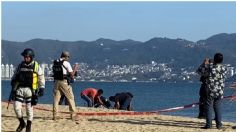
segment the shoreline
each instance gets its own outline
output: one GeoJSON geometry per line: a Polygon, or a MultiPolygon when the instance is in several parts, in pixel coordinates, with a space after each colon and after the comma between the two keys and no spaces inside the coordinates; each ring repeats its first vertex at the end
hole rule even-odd
{"type": "MultiPolygon", "coordinates": [[[[233,132],[236,130],[231,128],[236,125],[236,123],[232,122],[223,122],[223,129],[218,131],[215,127],[215,123],[213,121],[213,128],[207,130],[199,128],[205,126],[205,120],[194,118],[185,117],[177,116],[173,116],[156,114],[144,115],[146,114],[136,115],[102,115],[104,116],[94,115],[88,116],[82,115],[78,115],[75,121],[69,120],[69,114],[59,113],[61,119],[57,120],[56,121],[52,120],[52,112],[47,110],[51,110],[53,105],[45,104],[39,104],[35,107],[44,109],[46,110],[42,110],[34,108],[34,119],[32,125],[32,132],[38,132],[44,130],[47,132],[51,132],[55,131],[60,132],[66,132],[64,131],[73,132],[79,131],[86,132],[108,132],[112,131],[125,132],[135,132],[133,131],[142,132],[151,132],[155,131],[166,132],[174,132],[178,131],[187,132],[197,132],[195,131],[201,132],[210,131],[208,132],[221,131],[233,132]]],[[[19,123],[16,117],[13,109],[13,105],[11,103],[8,110],[6,108],[8,103],[1,102],[2,108],[2,118],[1,131],[15,131],[19,123]]],[[[94,108],[81,107],[77,107],[80,113],[97,113],[122,112],[117,110],[112,109],[94,108]]],[[[60,110],[64,112],[68,112],[68,106],[59,106],[60,110]]],[[[26,121],[25,114],[25,108],[24,111],[24,118],[26,121]]]]}

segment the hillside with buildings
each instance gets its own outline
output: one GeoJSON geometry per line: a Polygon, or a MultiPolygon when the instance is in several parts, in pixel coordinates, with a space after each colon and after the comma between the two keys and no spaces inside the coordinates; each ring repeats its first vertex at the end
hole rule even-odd
{"type": "Polygon", "coordinates": [[[234,67],[236,66],[236,34],[222,34],[214,35],[205,40],[200,40],[196,42],[192,42],[184,39],[153,38],[145,42],[141,42],[132,40],[126,40],[118,41],[102,38],[95,41],[88,42],[86,41],[79,41],[71,42],[55,40],[35,39],[24,42],[15,42],[4,40],[2,40],[2,79],[9,79],[12,75],[14,69],[22,59],[20,53],[26,48],[31,48],[35,50],[36,60],[40,63],[44,70],[48,80],[51,80],[52,70],[52,61],[58,58],[63,50],[69,51],[71,55],[70,61],[73,64],[77,62],[80,64],[80,69],[78,72],[77,80],[84,81],[173,81],[171,82],[180,81],[198,81],[198,75],[194,72],[206,56],[212,58],[216,52],[220,52],[224,54],[224,62],[228,68],[228,77],[235,75],[234,67]]]}

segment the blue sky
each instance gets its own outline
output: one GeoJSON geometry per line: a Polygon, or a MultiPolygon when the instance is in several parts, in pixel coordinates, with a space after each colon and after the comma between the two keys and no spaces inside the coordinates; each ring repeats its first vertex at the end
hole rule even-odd
{"type": "Polygon", "coordinates": [[[79,41],[77,40],[93,41],[100,38],[106,38],[116,40],[120,40],[131,39],[144,42],[154,37],[183,38],[192,41],[196,41],[207,38],[218,33],[236,33],[236,2],[177,2],[162,2],[158,1],[146,2],[129,2],[125,1],[121,2],[114,2],[110,1],[102,2],[84,2],[80,1],[66,2],[49,2],[45,1],[37,2],[5,2],[2,2],[2,39],[13,41],[27,41],[34,38],[51,39],[55,39],[65,41],[79,41]]]}

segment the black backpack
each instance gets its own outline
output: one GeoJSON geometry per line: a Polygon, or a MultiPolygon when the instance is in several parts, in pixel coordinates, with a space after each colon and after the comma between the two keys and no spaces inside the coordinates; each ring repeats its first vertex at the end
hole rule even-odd
{"type": "Polygon", "coordinates": [[[54,60],[53,65],[53,74],[54,80],[63,80],[64,79],[63,72],[63,62],[65,61],[61,61],[58,59],[59,60],[54,60]]]}

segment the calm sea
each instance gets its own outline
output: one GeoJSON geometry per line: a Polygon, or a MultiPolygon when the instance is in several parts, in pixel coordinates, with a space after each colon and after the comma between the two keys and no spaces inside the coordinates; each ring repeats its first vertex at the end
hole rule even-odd
{"type": "MultiPolygon", "coordinates": [[[[104,90],[104,96],[108,98],[108,97],[117,93],[118,92],[123,92],[130,91],[134,96],[133,103],[133,107],[135,111],[153,111],[185,105],[197,102],[199,97],[198,93],[200,85],[200,83],[163,83],[147,82],[149,83],[141,82],[76,82],[72,84],[76,102],[76,106],[84,106],[85,102],[80,98],[80,92],[84,89],[90,87],[96,88],[100,88],[104,90]]],[[[229,121],[236,122],[236,101],[223,100],[222,109],[223,107],[223,121],[229,121]]],[[[173,112],[167,112],[162,114],[173,115],[192,117],[196,117],[198,114],[198,105],[197,107],[180,110],[173,112]]],[[[46,82],[46,87],[44,96],[40,98],[39,103],[52,104],[53,100],[52,95],[53,86],[53,82],[46,82]]],[[[2,100],[7,100],[9,95],[10,89],[10,81],[2,81],[1,94],[2,92],[2,100]]],[[[236,94],[236,90],[231,89],[226,87],[225,90],[225,96],[234,95],[236,94]]]]}

